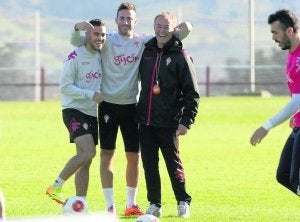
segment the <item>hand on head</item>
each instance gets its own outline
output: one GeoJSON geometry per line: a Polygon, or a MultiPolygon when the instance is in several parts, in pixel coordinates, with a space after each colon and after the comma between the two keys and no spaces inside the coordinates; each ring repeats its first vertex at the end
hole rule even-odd
{"type": "Polygon", "coordinates": [[[192,24],[188,22],[183,22],[181,23],[176,26],[176,30],[181,30],[183,32],[190,32],[192,29],[192,24]]]}
{"type": "Polygon", "coordinates": [[[84,22],[76,23],[75,26],[75,30],[80,31],[88,31],[89,29],[93,29],[94,27],[93,25],[86,21],[82,21],[84,22]]]}

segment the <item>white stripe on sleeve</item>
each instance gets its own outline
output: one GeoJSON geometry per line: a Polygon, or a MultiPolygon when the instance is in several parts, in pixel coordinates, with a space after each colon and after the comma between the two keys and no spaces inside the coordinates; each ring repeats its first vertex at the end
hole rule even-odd
{"type": "Polygon", "coordinates": [[[292,97],[290,101],[274,116],[263,124],[262,127],[266,129],[267,130],[269,130],[274,127],[280,124],[291,117],[300,110],[300,94],[292,94],[292,97]]]}

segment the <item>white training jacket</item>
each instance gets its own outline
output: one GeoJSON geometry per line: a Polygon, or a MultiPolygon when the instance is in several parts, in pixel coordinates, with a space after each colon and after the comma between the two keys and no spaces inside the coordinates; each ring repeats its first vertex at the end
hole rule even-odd
{"type": "Polygon", "coordinates": [[[63,68],[61,72],[60,81],[61,103],[63,109],[72,108],[81,111],[81,112],[91,116],[97,116],[97,103],[92,100],[95,92],[100,92],[100,85],[102,80],[102,76],[101,57],[99,52],[93,54],[86,50],[84,45],[77,48],[72,52],[67,57],[64,62],[63,68]]]}

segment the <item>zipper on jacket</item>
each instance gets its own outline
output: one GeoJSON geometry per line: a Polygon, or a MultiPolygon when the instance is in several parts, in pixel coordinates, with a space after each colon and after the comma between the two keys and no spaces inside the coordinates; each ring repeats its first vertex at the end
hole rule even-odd
{"type": "Polygon", "coordinates": [[[160,64],[161,56],[164,53],[162,52],[160,53],[156,53],[157,55],[155,65],[152,72],[152,76],[151,85],[149,93],[149,97],[148,112],[147,121],[146,125],[149,125],[150,124],[151,114],[152,101],[153,91],[153,86],[155,78],[157,74],[158,60],[160,64]]]}

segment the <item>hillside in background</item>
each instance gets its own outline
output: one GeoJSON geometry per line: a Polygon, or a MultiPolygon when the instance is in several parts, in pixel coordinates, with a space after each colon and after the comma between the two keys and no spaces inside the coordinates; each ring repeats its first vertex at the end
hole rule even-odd
{"type": "MultiPolygon", "coordinates": [[[[36,16],[36,9],[40,11],[40,34],[41,64],[46,70],[48,82],[58,82],[58,76],[65,56],[74,47],[69,44],[70,32],[76,22],[99,17],[105,20],[109,31],[116,30],[114,20],[117,8],[121,1],[111,0],[89,0],[85,1],[77,0],[11,0],[9,1],[0,1],[0,50],[5,48],[6,44],[13,44],[17,48],[14,52],[14,62],[7,65],[16,67],[31,68],[35,67],[36,16]]],[[[205,78],[205,66],[212,66],[213,78],[220,79],[227,75],[224,67],[228,60],[233,61],[240,65],[245,65],[249,64],[250,49],[249,44],[249,17],[248,0],[203,0],[199,1],[193,0],[173,0],[166,2],[158,2],[146,0],[133,1],[137,7],[138,23],[135,30],[138,33],[153,33],[153,17],[163,11],[170,11],[177,15],[180,21],[190,21],[193,25],[193,32],[183,41],[184,46],[193,58],[197,69],[198,76],[200,80],[205,78]]],[[[280,51],[271,39],[269,28],[266,21],[269,14],[280,8],[290,8],[300,17],[300,4],[296,4],[297,0],[261,0],[255,2],[255,44],[256,50],[262,50],[267,54],[275,49],[280,51]]]]}
{"type": "MultiPolygon", "coordinates": [[[[235,57],[240,59],[243,63],[247,63],[249,55],[249,41],[248,0],[239,1],[237,0],[206,0],[198,1],[188,0],[184,1],[178,0],[172,0],[169,2],[161,2],[157,3],[148,0],[134,1],[137,7],[138,21],[136,28],[136,32],[148,33],[153,33],[152,25],[154,16],[162,11],[170,11],[176,14],[180,20],[190,21],[194,26],[193,31],[188,38],[184,41],[184,45],[197,62],[204,65],[213,64],[224,64],[227,57],[235,57]]],[[[57,63],[57,60],[61,61],[64,56],[71,48],[69,41],[70,30],[76,22],[93,18],[100,17],[107,21],[108,26],[108,30],[115,30],[116,26],[114,22],[115,13],[120,1],[110,0],[90,0],[86,1],[76,0],[11,0],[9,1],[0,1],[0,13],[1,25],[0,30],[2,34],[0,44],[7,42],[13,42],[19,45],[21,49],[21,58],[33,57],[35,34],[35,10],[39,8],[41,19],[41,39],[42,57],[48,62],[57,63]]],[[[300,14],[300,7],[295,3],[298,1],[272,0],[261,0],[255,7],[256,37],[256,41],[257,48],[264,48],[267,50],[273,44],[270,38],[268,27],[266,23],[267,15],[279,8],[286,7],[290,7],[300,14]]]]}

